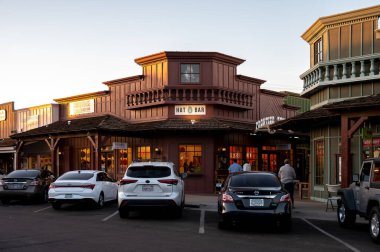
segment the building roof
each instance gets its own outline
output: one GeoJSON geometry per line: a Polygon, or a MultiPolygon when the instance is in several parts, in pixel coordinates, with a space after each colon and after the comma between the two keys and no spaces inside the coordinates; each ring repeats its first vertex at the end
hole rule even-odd
{"type": "Polygon", "coordinates": [[[10,147],[15,146],[17,141],[15,139],[7,138],[3,138],[5,139],[0,139],[0,147],[10,147]]]}
{"type": "Polygon", "coordinates": [[[347,112],[348,111],[368,111],[368,109],[375,110],[380,110],[380,94],[376,94],[378,95],[373,95],[351,99],[347,99],[343,101],[330,104],[326,105],[322,107],[305,112],[296,116],[276,123],[270,126],[271,128],[278,129],[282,128],[283,129],[299,130],[303,131],[308,130],[312,127],[311,126],[315,127],[319,125],[324,124],[333,120],[340,120],[341,111],[347,112]]]}
{"type": "Polygon", "coordinates": [[[251,132],[256,128],[254,123],[235,122],[216,119],[205,119],[197,120],[193,123],[188,119],[169,119],[161,121],[138,123],[134,123],[132,124],[120,118],[110,115],[102,115],[104,116],[91,117],[62,121],[58,121],[48,125],[12,135],[10,136],[15,139],[32,138],[39,137],[54,136],[70,134],[84,134],[88,132],[100,131],[101,132],[111,132],[114,134],[122,134],[127,136],[137,135],[141,132],[168,131],[186,131],[190,130],[205,131],[230,131],[228,130],[251,132]]]}
{"type": "Polygon", "coordinates": [[[54,99],[55,102],[60,103],[66,103],[79,100],[95,98],[96,97],[107,95],[109,94],[109,91],[107,90],[103,90],[105,91],[101,91],[88,93],[72,96],[69,97],[59,98],[54,99]]]}
{"type": "Polygon", "coordinates": [[[193,52],[173,51],[165,51],[142,57],[135,59],[135,62],[140,65],[145,65],[169,59],[195,59],[200,60],[198,59],[208,60],[212,59],[231,64],[236,65],[242,64],[245,60],[224,54],[216,52],[193,52]]]}
{"type": "Polygon", "coordinates": [[[314,22],[301,37],[306,41],[309,42],[313,39],[314,35],[317,34],[327,27],[336,24],[343,25],[347,22],[355,20],[359,20],[365,18],[378,18],[380,11],[380,5],[370,7],[337,14],[323,17],[321,17],[314,22]]]}
{"type": "Polygon", "coordinates": [[[57,135],[71,133],[84,133],[92,131],[116,131],[121,130],[127,126],[127,122],[121,119],[114,116],[108,115],[102,115],[102,116],[82,118],[78,119],[59,121],[37,128],[27,131],[11,135],[11,137],[15,139],[33,137],[53,135],[57,135]]]}

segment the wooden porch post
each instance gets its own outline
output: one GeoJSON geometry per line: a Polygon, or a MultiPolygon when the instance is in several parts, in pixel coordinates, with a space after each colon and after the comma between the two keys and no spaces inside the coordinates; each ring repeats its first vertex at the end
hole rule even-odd
{"type": "Polygon", "coordinates": [[[17,141],[16,145],[15,164],[14,170],[20,169],[21,167],[21,165],[20,158],[21,160],[20,151],[24,143],[24,141],[17,141]]]}
{"type": "Polygon", "coordinates": [[[94,137],[94,138],[88,134],[87,133],[87,137],[93,146],[94,150],[94,154],[95,158],[94,163],[94,169],[99,170],[101,170],[101,145],[102,147],[101,140],[101,135],[100,137],[99,133],[96,133],[94,137]]]}
{"type": "Polygon", "coordinates": [[[56,159],[55,151],[58,143],[60,139],[61,138],[57,138],[55,141],[53,138],[49,137],[49,139],[44,139],[48,146],[50,150],[51,162],[53,175],[58,177],[59,174],[57,174],[56,159]]]}
{"type": "Polygon", "coordinates": [[[366,120],[368,120],[368,116],[361,116],[351,127],[350,124],[350,119],[348,115],[342,115],[341,118],[341,141],[342,173],[342,182],[341,180],[342,187],[348,187],[351,181],[352,175],[351,157],[350,144],[350,140],[355,132],[357,131],[366,120]]]}
{"type": "Polygon", "coordinates": [[[346,187],[349,186],[351,169],[349,160],[350,154],[350,147],[348,133],[348,117],[342,115],[341,120],[341,159],[342,157],[341,164],[342,167],[341,172],[342,170],[341,185],[342,187],[346,187]]]}

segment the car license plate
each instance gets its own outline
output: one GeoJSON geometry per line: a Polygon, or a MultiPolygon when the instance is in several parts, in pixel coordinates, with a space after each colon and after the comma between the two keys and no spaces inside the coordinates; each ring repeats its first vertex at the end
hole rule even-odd
{"type": "Polygon", "coordinates": [[[19,184],[9,184],[8,187],[10,189],[16,189],[14,190],[18,189],[22,189],[23,187],[23,185],[19,184]]]}
{"type": "Polygon", "coordinates": [[[250,199],[250,206],[264,206],[264,199],[250,199]]]}
{"type": "Polygon", "coordinates": [[[72,198],[72,194],[65,194],[65,198],[67,199],[71,199],[72,198]]]}
{"type": "Polygon", "coordinates": [[[153,190],[153,185],[142,185],[142,191],[145,192],[152,192],[153,190]]]}

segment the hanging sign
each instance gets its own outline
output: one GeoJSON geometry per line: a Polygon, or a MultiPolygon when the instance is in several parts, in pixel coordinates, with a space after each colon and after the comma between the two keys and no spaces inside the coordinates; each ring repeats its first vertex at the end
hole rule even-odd
{"type": "Polygon", "coordinates": [[[175,108],[175,115],[206,115],[206,105],[176,105],[175,108]]]}
{"type": "Polygon", "coordinates": [[[123,142],[113,142],[112,144],[112,148],[113,150],[118,149],[128,149],[128,144],[123,142]]]}

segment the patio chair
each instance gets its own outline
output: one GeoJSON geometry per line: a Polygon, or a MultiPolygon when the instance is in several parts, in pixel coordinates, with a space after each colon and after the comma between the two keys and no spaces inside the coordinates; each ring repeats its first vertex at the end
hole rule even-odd
{"type": "Polygon", "coordinates": [[[326,184],[327,192],[328,192],[328,196],[326,204],[326,213],[330,207],[334,212],[335,208],[334,210],[335,206],[337,209],[337,200],[341,198],[338,195],[337,197],[337,192],[341,187],[341,185],[339,184],[332,185],[330,184],[326,184]]]}

